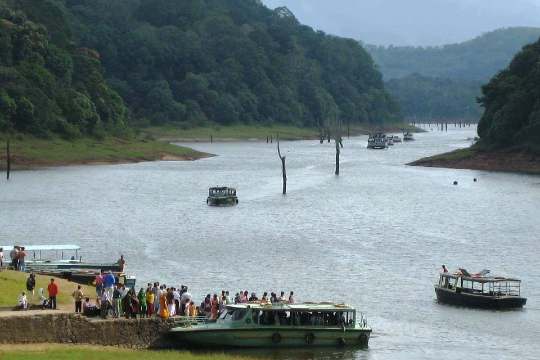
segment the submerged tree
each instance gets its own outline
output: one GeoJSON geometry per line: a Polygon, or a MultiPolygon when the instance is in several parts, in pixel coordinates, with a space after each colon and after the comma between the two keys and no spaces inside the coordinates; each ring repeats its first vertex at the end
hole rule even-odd
{"type": "Polygon", "coordinates": [[[283,194],[285,195],[287,191],[287,184],[286,167],[285,163],[286,159],[286,157],[281,154],[280,150],[279,133],[276,137],[277,143],[277,147],[278,155],[281,161],[282,165],[283,188],[283,194]]]}

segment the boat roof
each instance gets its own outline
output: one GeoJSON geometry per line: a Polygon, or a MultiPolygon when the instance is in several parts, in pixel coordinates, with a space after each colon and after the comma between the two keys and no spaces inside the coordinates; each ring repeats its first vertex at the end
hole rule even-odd
{"type": "Polygon", "coordinates": [[[208,189],[213,190],[225,190],[230,189],[235,190],[235,188],[227,187],[211,187],[208,189]]]}
{"type": "Polygon", "coordinates": [[[234,309],[244,309],[248,308],[264,310],[289,311],[344,311],[351,310],[349,311],[356,310],[349,305],[343,304],[337,304],[329,302],[314,303],[308,302],[295,304],[281,303],[269,304],[271,303],[263,304],[259,302],[251,302],[240,304],[228,305],[227,308],[234,309]]]}
{"type": "MultiPolygon", "coordinates": [[[[80,246],[76,245],[67,244],[65,245],[15,245],[15,246],[24,247],[26,251],[59,251],[68,250],[75,251],[80,250],[80,246]]],[[[14,245],[11,245],[7,246],[0,246],[4,251],[10,251],[14,248],[14,245]]]]}
{"type": "Polygon", "coordinates": [[[454,279],[461,278],[464,280],[468,281],[472,281],[481,283],[485,283],[508,282],[521,282],[521,279],[503,277],[497,276],[465,276],[461,274],[460,274],[441,273],[441,277],[451,278],[454,279]]]}

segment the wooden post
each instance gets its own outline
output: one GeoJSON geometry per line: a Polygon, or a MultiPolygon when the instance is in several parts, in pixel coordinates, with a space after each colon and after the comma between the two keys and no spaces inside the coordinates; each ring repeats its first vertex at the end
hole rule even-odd
{"type": "Polygon", "coordinates": [[[273,136],[270,136],[270,143],[273,143],[273,136]]]}
{"type": "Polygon", "coordinates": [[[347,131],[347,136],[349,140],[350,138],[350,125],[348,122],[347,131]]]}
{"type": "Polygon", "coordinates": [[[278,155],[281,161],[282,165],[282,169],[283,187],[283,195],[286,195],[287,189],[287,185],[286,166],[286,157],[281,155],[280,148],[279,137],[279,133],[276,138],[277,143],[277,147],[278,155]]]}
{"type": "Polygon", "coordinates": [[[210,135],[210,142],[213,143],[213,137],[214,136],[210,135]]]}
{"type": "Polygon", "coordinates": [[[269,142],[269,138],[267,135],[266,141],[267,145],[269,142]]]}
{"type": "Polygon", "coordinates": [[[8,138],[6,145],[6,177],[8,181],[10,178],[11,163],[10,148],[10,142],[8,138]]]}

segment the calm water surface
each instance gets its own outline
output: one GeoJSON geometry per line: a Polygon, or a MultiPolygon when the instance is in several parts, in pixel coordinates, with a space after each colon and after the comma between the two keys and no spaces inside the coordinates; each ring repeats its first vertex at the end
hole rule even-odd
{"type": "Polygon", "coordinates": [[[259,143],[190,144],[197,149],[220,155],[195,162],[161,162],[110,166],[66,167],[14,173],[11,183],[0,182],[0,243],[50,244],[74,243],[82,245],[87,260],[115,260],[122,252],[139,281],[158,280],[173,285],[188,284],[196,296],[221,290],[295,290],[298,300],[331,300],[350,303],[366,313],[374,331],[369,350],[287,351],[263,354],[278,359],[540,359],[540,237],[540,177],[461,170],[408,167],[404,163],[426,156],[469,145],[475,130],[470,128],[443,133],[431,132],[416,135],[417,141],[382,151],[367,151],[365,137],[347,139],[342,155],[341,177],[333,176],[334,145],[312,141],[281,143],[287,155],[289,195],[282,197],[280,165],[274,145],[259,143]],[[441,263],[476,271],[487,267],[498,274],[521,276],[528,303],[524,311],[498,312],[462,309],[435,304],[433,286],[441,263]],[[205,205],[208,186],[223,184],[238,187],[240,203],[236,208],[210,208],[205,205]]]}

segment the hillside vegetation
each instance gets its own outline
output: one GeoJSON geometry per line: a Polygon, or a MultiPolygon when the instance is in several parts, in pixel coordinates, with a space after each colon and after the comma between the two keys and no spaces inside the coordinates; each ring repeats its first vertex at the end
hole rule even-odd
{"type": "MultiPolygon", "coordinates": [[[[369,54],[355,41],[326,35],[300,24],[286,8],[271,10],[255,0],[140,0],[120,1],[100,0],[45,0],[69,18],[71,29],[78,45],[97,50],[104,67],[106,80],[122,97],[130,109],[134,121],[139,125],[179,124],[187,127],[212,123],[222,124],[247,123],[280,123],[300,126],[321,127],[340,119],[351,123],[360,122],[380,123],[398,119],[396,107],[384,89],[382,79],[369,54]]],[[[37,12],[33,17],[38,21],[47,21],[37,12]]]]}
{"type": "Polygon", "coordinates": [[[466,42],[437,47],[381,47],[368,45],[367,49],[374,58],[386,81],[387,89],[400,105],[404,116],[418,121],[447,120],[479,120],[483,111],[475,99],[481,95],[481,85],[507,66],[514,55],[524,46],[537,40],[540,35],[540,28],[517,27],[493,31],[466,42]]]}
{"type": "Polygon", "coordinates": [[[102,137],[107,134],[124,135],[127,130],[127,110],[120,96],[108,86],[103,77],[99,56],[95,51],[73,45],[64,15],[58,8],[50,6],[47,1],[36,1],[24,0],[14,1],[0,0],[0,132],[17,132],[45,136],[55,133],[68,138],[73,138],[87,135],[102,137]],[[43,23],[30,20],[32,13],[39,13],[43,23]],[[47,26],[53,28],[50,32],[47,26]]]}
{"type": "Polygon", "coordinates": [[[531,150],[540,154],[540,40],[527,46],[515,56],[508,67],[492,79],[487,85],[483,86],[480,101],[485,110],[478,127],[478,132],[482,144],[500,148],[516,147],[531,150]]]}

